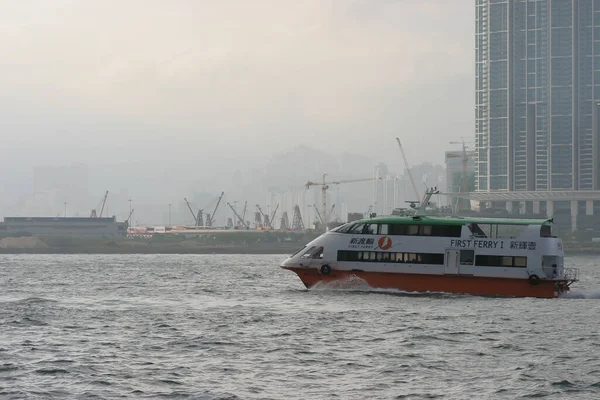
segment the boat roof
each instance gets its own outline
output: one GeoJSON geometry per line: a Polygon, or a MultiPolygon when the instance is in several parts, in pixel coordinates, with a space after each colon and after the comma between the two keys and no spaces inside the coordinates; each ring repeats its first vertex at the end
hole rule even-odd
{"type": "Polygon", "coordinates": [[[470,223],[481,224],[508,225],[552,225],[553,219],[532,219],[510,218],[490,218],[445,216],[447,217],[419,215],[420,216],[382,216],[358,220],[354,222],[366,223],[411,224],[423,224],[446,225],[465,225],[470,223]]]}

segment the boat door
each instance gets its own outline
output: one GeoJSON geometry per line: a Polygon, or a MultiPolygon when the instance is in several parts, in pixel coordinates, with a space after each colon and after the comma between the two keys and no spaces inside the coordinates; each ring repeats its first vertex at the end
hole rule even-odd
{"type": "Polygon", "coordinates": [[[449,249],[445,253],[445,274],[459,274],[459,250],[449,249]]]}

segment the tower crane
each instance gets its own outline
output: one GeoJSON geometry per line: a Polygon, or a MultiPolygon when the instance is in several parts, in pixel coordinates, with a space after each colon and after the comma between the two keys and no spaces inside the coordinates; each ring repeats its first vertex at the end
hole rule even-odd
{"type": "Polygon", "coordinates": [[[330,185],[337,185],[345,183],[363,182],[367,182],[377,180],[382,178],[378,177],[375,177],[359,179],[342,180],[338,181],[334,181],[326,182],[326,175],[328,174],[323,174],[322,178],[322,182],[309,181],[304,185],[308,189],[312,186],[321,186],[322,197],[321,210],[321,218],[324,226],[327,226],[327,221],[328,223],[326,212],[327,214],[327,190],[330,185]]]}
{"type": "Polygon", "coordinates": [[[412,174],[410,166],[406,157],[406,155],[403,148],[399,138],[396,138],[399,147],[402,155],[404,164],[406,169],[409,176],[410,181],[414,191],[417,198],[420,198],[419,193],[412,174]]]}

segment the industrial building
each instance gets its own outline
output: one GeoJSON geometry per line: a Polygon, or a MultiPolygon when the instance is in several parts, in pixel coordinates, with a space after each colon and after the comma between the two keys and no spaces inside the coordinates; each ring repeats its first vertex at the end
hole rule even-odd
{"type": "Polygon", "coordinates": [[[112,237],[125,236],[127,231],[127,222],[117,222],[116,217],[102,218],[76,217],[5,217],[3,223],[0,223],[0,236],[35,236],[39,237],[50,236],[66,236],[90,238],[93,237],[112,237]]]}

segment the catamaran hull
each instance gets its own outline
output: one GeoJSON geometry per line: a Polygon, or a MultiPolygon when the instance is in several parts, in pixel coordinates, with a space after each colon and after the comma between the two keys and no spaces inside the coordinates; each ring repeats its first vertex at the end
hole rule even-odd
{"type": "Polygon", "coordinates": [[[359,278],[367,283],[371,288],[394,289],[410,292],[435,292],[489,296],[520,297],[551,298],[558,297],[569,290],[570,281],[564,280],[540,280],[534,283],[526,279],[503,278],[460,275],[444,275],[393,273],[361,271],[332,270],[327,275],[314,268],[282,266],[282,268],[295,272],[307,288],[311,287],[320,282],[326,283],[347,280],[351,278],[359,278]]]}

